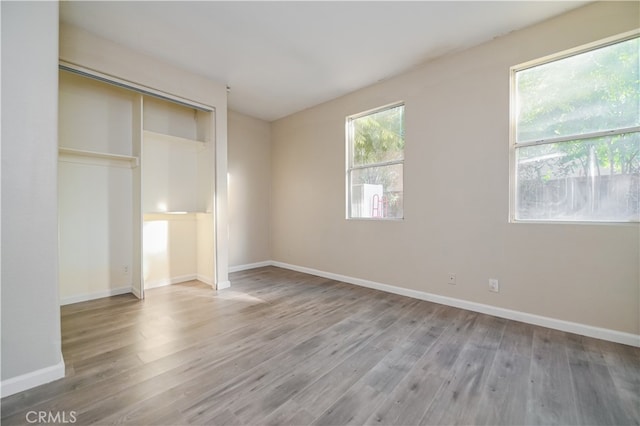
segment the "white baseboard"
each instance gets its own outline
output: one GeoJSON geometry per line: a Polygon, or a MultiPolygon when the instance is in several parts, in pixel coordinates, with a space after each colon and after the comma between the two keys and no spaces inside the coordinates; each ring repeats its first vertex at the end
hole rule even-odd
{"type": "Polygon", "coordinates": [[[154,281],[149,281],[145,282],[144,287],[146,289],[151,289],[165,286],[179,283],[198,279],[196,274],[189,274],[185,275],[173,277],[167,279],[163,279],[154,281]]]}
{"type": "Polygon", "coordinates": [[[263,262],[259,262],[248,264],[232,266],[229,267],[228,270],[230,273],[235,272],[258,268],[261,267],[272,266],[274,262],[270,261],[261,261],[263,262]]]}
{"type": "Polygon", "coordinates": [[[63,297],[60,300],[60,305],[65,305],[87,301],[101,298],[124,294],[132,292],[132,286],[125,286],[127,287],[122,287],[111,289],[101,291],[87,294],[83,294],[71,296],[63,297]]]}
{"type": "Polygon", "coordinates": [[[305,273],[356,285],[427,301],[499,317],[554,329],[632,346],[640,347],[640,335],[628,333],[542,316],[483,304],[434,294],[420,291],[403,288],[314,269],[280,262],[274,261],[269,263],[274,266],[305,273]]]}
{"type": "Polygon", "coordinates": [[[228,281],[222,281],[217,283],[216,286],[216,290],[220,290],[232,287],[230,281],[226,280],[228,281]]]}
{"type": "Polygon", "coordinates": [[[132,286],[131,291],[131,293],[135,295],[138,299],[143,299],[143,292],[139,291],[138,289],[132,286]]]}
{"type": "Polygon", "coordinates": [[[214,280],[211,278],[213,277],[202,275],[203,274],[198,274],[196,278],[199,281],[209,285],[212,287],[214,287],[214,280]]]}
{"type": "Polygon", "coordinates": [[[64,360],[61,359],[60,363],[18,376],[4,380],[0,384],[0,396],[3,398],[23,391],[38,386],[48,383],[61,378],[65,377],[65,367],[64,360]]]}

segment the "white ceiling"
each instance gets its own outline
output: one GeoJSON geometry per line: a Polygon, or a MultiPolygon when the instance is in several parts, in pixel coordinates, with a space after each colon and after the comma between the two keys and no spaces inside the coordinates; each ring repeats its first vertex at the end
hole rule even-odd
{"type": "Polygon", "coordinates": [[[400,73],[440,55],[464,49],[588,3],[584,1],[362,1],[341,2],[315,1],[294,2],[284,1],[232,2],[212,1],[190,2],[157,2],[153,1],[83,2],[60,2],[61,22],[72,24],[98,35],[230,86],[228,108],[256,117],[271,121],[340,96],[400,73]]]}

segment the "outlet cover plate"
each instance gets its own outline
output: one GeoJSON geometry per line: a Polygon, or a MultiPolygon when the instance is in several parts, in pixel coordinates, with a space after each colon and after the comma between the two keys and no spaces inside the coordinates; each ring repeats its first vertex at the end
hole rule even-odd
{"type": "Polygon", "coordinates": [[[499,283],[498,279],[489,278],[489,291],[494,292],[499,292],[499,283]]]}

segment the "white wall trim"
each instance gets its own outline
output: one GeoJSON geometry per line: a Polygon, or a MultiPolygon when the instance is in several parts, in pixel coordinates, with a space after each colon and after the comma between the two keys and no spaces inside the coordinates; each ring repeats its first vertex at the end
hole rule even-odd
{"type": "Polygon", "coordinates": [[[252,269],[274,265],[272,261],[261,261],[263,262],[259,262],[247,264],[232,266],[229,267],[229,272],[237,272],[252,269]]]}
{"type": "Polygon", "coordinates": [[[214,287],[214,282],[212,277],[203,275],[201,274],[197,274],[196,279],[199,281],[211,286],[212,287],[214,287]]]}
{"type": "Polygon", "coordinates": [[[231,283],[228,279],[227,281],[222,281],[217,283],[216,286],[216,290],[220,290],[224,289],[229,288],[231,287],[231,283]]]}
{"type": "Polygon", "coordinates": [[[140,291],[136,288],[132,286],[131,291],[131,293],[135,295],[138,299],[143,299],[143,291],[140,291]]]}
{"type": "Polygon", "coordinates": [[[275,261],[269,263],[274,266],[305,273],[356,285],[427,301],[517,321],[581,335],[633,346],[640,347],[640,335],[623,332],[532,314],[478,303],[394,286],[309,268],[275,261]]]}
{"type": "Polygon", "coordinates": [[[191,100],[136,83],[107,74],[63,60],[59,60],[59,68],[71,72],[100,81],[130,90],[139,93],[156,97],[178,103],[183,105],[201,110],[210,112],[215,109],[211,106],[207,105],[191,100]]]}
{"type": "Polygon", "coordinates": [[[170,285],[185,282],[195,280],[199,277],[195,274],[189,274],[185,275],[179,276],[163,279],[152,281],[145,282],[144,286],[145,290],[147,289],[151,289],[170,285]]]}
{"type": "Polygon", "coordinates": [[[92,293],[86,294],[82,294],[64,297],[60,298],[60,306],[65,305],[87,301],[96,299],[118,295],[133,292],[131,286],[126,286],[112,289],[104,290],[92,293]]]}
{"type": "Polygon", "coordinates": [[[45,384],[64,377],[65,375],[65,367],[64,360],[61,360],[58,364],[33,371],[28,373],[4,380],[0,384],[0,394],[2,398],[45,384]]]}

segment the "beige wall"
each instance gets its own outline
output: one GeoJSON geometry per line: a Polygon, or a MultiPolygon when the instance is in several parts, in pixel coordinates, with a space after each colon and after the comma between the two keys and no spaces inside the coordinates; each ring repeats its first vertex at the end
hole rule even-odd
{"type": "Polygon", "coordinates": [[[509,67],[638,27],[638,2],[593,4],[521,31],[515,32],[464,52],[439,59],[409,73],[272,123],[272,185],[271,216],[272,260],[290,264],[517,311],[629,333],[639,334],[639,265],[640,226],[635,225],[508,224],[509,170],[509,67]],[[345,116],[404,99],[406,106],[405,220],[398,222],[345,221],[345,116]],[[487,292],[489,277],[500,279],[501,293],[487,292]],[[457,273],[457,285],[447,285],[447,273],[457,273]]]}
{"type": "Polygon", "coordinates": [[[270,199],[271,156],[270,123],[234,112],[229,110],[228,119],[228,160],[229,182],[229,202],[230,266],[240,266],[270,260],[270,237],[269,233],[271,204],[270,199]]]}

